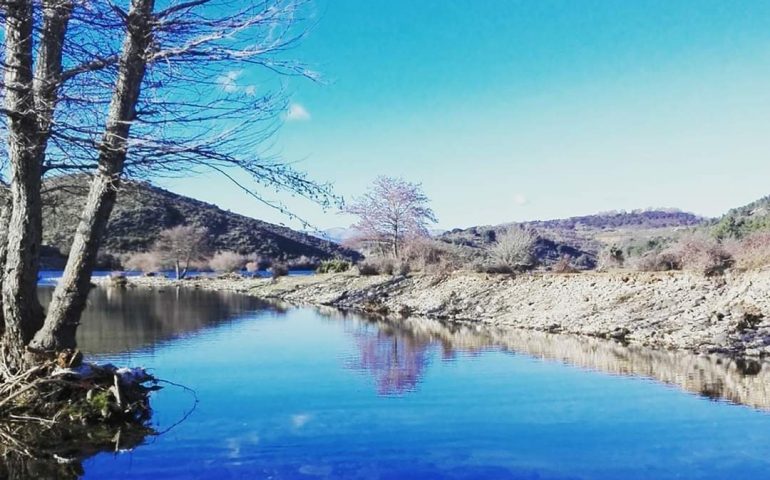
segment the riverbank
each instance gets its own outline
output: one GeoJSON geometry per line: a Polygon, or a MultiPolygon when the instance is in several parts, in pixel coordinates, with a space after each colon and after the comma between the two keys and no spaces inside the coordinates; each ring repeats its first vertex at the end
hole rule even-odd
{"type": "Polygon", "coordinates": [[[275,281],[266,279],[243,279],[235,275],[216,279],[193,279],[177,281],[151,277],[130,278],[127,285],[161,289],[176,286],[237,292],[298,305],[328,306],[354,311],[469,323],[499,328],[513,328],[605,338],[661,349],[684,350],[700,353],[720,353],[738,356],[770,356],[770,270],[708,278],[687,272],[611,272],[607,273],[494,275],[460,272],[444,275],[375,276],[365,277],[351,273],[279,278],[275,281]]]}

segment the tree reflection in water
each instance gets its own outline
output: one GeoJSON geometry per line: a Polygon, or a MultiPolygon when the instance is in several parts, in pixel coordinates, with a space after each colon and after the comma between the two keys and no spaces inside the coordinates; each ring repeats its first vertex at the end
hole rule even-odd
{"type": "Polygon", "coordinates": [[[378,393],[382,395],[396,395],[415,390],[430,360],[431,343],[429,339],[412,336],[396,330],[387,331],[374,326],[359,323],[357,329],[352,332],[360,355],[358,359],[351,364],[351,368],[367,371],[374,377],[378,393]]]}
{"type": "Polygon", "coordinates": [[[410,392],[416,389],[430,364],[431,358],[440,348],[443,358],[451,358],[459,352],[465,355],[474,355],[491,350],[519,353],[546,360],[555,361],[612,374],[648,377],[710,399],[738,403],[765,410],[770,410],[770,360],[732,358],[716,355],[698,355],[682,351],[657,350],[635,345],[625,345],[609,340],[524,330],[484,328],[473,324],[454,324],[422,318],[402,318],[364,317],[346,314],[330,309],[322,309],[321,314],[335,321],[343,321],[356,342],[356,357],[347,363],[350,368],[367,372],[374,377],[378,393],[385,395],[396,395],[410,392]]]}
{"type": "MultiPolygon", "coordinates": [[[[95,288],[90,292],[87,307],[84,312],[77,333],[78,347],[87,354],[110,354],[135,351],[141,349],[154,348],[157,344],[227,322],[244,314],[260,310],[268,310],[280,313],[286,311],[274,304],[233,292],[216,292],[185,288],[170,288],[159,290],[132,288],[95,288]]],[[[40,289],[41,302],[45,305],[51,300],[52,288],[40,289]]]]}
{"type": "Polygon", "coordinates": [[[368,373],[375,381],[377,393],[384,396],[401,395],[416,390],[434,355],[440,353],[442,359],[447,360],[454,358],[455,352],[452,344],[434,336],[429,333],[403,327],[398,321],[381,317],[353,315],[330,308],[321,308],[318,313],[327,318],[344,322],[346,331],[352,335],[356,348],[356,356],[347,362],[347,368],[368,373]]]}

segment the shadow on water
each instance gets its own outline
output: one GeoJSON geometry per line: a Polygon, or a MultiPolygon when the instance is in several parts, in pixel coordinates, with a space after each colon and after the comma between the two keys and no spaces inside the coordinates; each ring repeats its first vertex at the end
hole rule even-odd
{"type": "Polygon", "coordinates": [[[650,378],[711,399],[745,405],[764,410],[770,410],[770,362],[753,359],[732,358],[716,355],[697,355],[685,352],[657,350],[600,339],[524,330],[503,330],[482,328],[477,325],[450,324],[426,319],[412,319],[364,318],[331,309],[322,309],[321,314],[330,319],[344,321],[357,346],[358,356],[348,363],[350,368],[367,372],[374,378],[379,393],[385,395],[403,394],[415,390],[429,365],[433,348],[439,350],[443,359],[450,359],[459,353],[476,354],[491,350],[501,350],[617,375],[636,376],[650,378]]]}
{"type": "Polygon", "coordinates": [[[57,425],[44,425],[26,423],[0,423],[0,478],[11,480],[33,479],[46,480],[65,480],[76,479],[84,475],[83,460],[102,452],[119,452],[132,449],[140,445],[150,436],[156,434],[150,427],[132,426],[113,427],[105,425],[95,426],[69,426],[65,428],[57,425]]]}

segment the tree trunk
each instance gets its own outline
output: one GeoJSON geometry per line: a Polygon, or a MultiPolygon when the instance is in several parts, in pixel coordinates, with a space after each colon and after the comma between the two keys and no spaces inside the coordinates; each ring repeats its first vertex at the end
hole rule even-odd
{"type": "Polygon", "coordinates": [[[37,297],[37,279],[42,227],[41,180],[41,167],[37,146],[39,132],[35,110],[33,87],[33,9],[31,0],[19,0],[6,4],[5,35],[5,107],[8,113],[8,156],[10,171],[11,212],[6,246],[7,252],[2,284],[2,298],[5,327],[0,345],[6,365],[13,370],[23,365],[24,347],[42,323],[42,310],[37,297]]]}
{"type": "MultiPolygon", "coordinates": [[[[7,244],[8,230],[11,212],[11,206],[8,192],[3,192],[3,196],[0,202],[0,208],[3,208],[0,212],[0,272],[4,272],[7,254],[7,244]]],[[[0,338],[5,331],[5,324],[2,311],[2,297],[0,294],[0,338]]],[[[0,293],[2,290],[2,274],[0,274],[0,293]]]]}
{"type": "Polygon", "coordinates": [[[135,117],[135,110],[146,68],[146,54],[151,41],[151,23],[154,0],[133,0],[127,18],[127,34],[123,44],[116,86],[112,97],[105,130],[100,147],[99,166],[91,184],[90,189],[73,242],[63,276],[55,290],[43,328],[34,337],[30,345],[33,349],[46,350],[56,350],[75,347],[75,332],[90,289],[90,278],[95,264],[97,252],[113,207],[127,152],[130,127],[135,117]]]}

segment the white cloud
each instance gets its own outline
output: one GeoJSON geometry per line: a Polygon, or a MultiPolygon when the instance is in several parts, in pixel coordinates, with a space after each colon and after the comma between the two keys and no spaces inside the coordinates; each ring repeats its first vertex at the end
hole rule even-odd
{"type": "Polygon", "coordinates": [[[254,96],[256,93],[257,87],[254,85],[249,85],[245,87],[244,86],[244,91],[247,95],[252,96],[254,96]]]}
{"type": "Polygon", "coordinates": [[[528,199],[524,194],[518,193],[514,195],[514,203],[519,206],[522,206],[528,204],[528,199]]]}
{"type": "Polygon", "coordinates": [[[241,76],[243,70],[232,70],[218,77],[216,81],[225,92],[231,93],[235,92],[239,90],[237,83],[237,79],[241,76]]]}
{"type": "Polygon", "coordinates": [[[288,108],[286,115],[286,121],[306,121],[311,119],[311,116],[307,109],[302,105],[298,103],[291,103],[288,108]]]}

